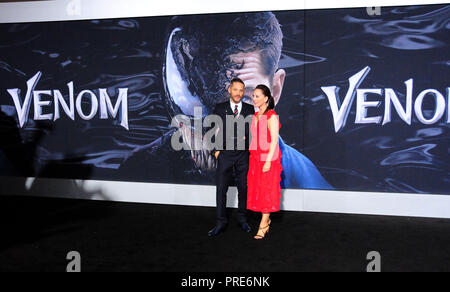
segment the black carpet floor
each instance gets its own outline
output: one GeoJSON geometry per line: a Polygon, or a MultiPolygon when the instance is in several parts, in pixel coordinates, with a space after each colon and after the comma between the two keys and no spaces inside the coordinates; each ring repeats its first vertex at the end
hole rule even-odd
{"type": "MultiPolygon", "coordinates": [[[[208,238],[207,233],[214,225],[215,212],[214,208],[106,202],[79,200],[0,196],[1,239],[0,246],[0,271],[65,271],[68,263],[66,256],[69,251],[78,251],[81,255],[82,271],[163,271],[186,272],[253,272],[346,271],[365,272],[368,261],[366,257],[369,251],[378,251],[381,255],[381,271],[450,271],[450,220],[394,217],[290,212],[280,212],[272,216],[272,228],[266,239],[259,241],[253,239],[254,232],[246,234],[237,227],[235,210],[230,210],[230,223],[226,232],[216,238],[208,238]]],[[[249,224],[255,229],[259,219],[259,214],[251,213],[249,217],[249,224]]]]}

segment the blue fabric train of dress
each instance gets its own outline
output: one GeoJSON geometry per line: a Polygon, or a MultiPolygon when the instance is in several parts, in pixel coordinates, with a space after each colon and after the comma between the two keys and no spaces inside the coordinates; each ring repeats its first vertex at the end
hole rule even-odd
{"type": "Polygon", "coordinates": [[[306,157],[295,149],[286,144],[280,136],[279,139],[279,145],[282,155],[281,162],[283,169],[281,176],[281,188],[285,189],[290,188],[298,188],[313,189],[330,190],[334,189],[322,176],[314,164],[306,157]]]}

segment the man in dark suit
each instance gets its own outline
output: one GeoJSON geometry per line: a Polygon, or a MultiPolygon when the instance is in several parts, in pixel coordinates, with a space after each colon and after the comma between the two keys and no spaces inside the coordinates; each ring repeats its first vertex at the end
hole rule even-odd
{"type": "Polygon", "coordinates": [[[247,198],[247,175],[249,167],[249,157],[250,131],[249,122],[245,123],[244,130],[237,126],[237,122],[232,123],[234,129],[227,130],[227,115],[229,120],[241,122],[251,120],[255,112],[254,107],[242,101],[245,90],[245,83],[241,80],[236,78],[231,81],[228,91],[230,95],[230,100],[216,105],[213,114],[218,116],[222,119],[223,123],[222,127],[219,127],[217,135],[223,137],[223,145],[219,145],[219,148],[213,147],[211,154],[217,159],[216,182],[217,225],[207,234],[210,236],[216,236],[225,230],[228,220],[226,214],[227,191],[230,183],[233,178],[233,169],[235,175],[238,191],[238,220],[240,228],[247,232],[251,232],[251,229],[247,222],[246,212],[247,198]]]}

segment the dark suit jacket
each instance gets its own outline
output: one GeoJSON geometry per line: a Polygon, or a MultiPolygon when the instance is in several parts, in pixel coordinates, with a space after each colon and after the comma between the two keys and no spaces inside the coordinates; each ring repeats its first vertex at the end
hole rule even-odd
{"type": "MultiPolygon", "coordinates": [[[[227,115],[234,119],[233,113],[234,109],[230,105],[229,99],[227,102],[217,104],[214,109],[213,114],[217,115],[221,117],[223,122],[223,127],[219,128],[218,138],[220,134],[223,138],[223,143],[222,147],[218,148],[213,148],[213,150],[220,150],[218,151],[226,150],[227,141],[230,141],[227,143],[235,143],[234,145],[238,144],[232,140],[244,140],[245,148],[246,149],[241,151],[248,151],[250,143],[251,136],[250,135],[250,123],[246,123],[245,128],[245,137],[238,137],[237,138],[238,134],[236,130],[237,128],[235,125],[235,131],[230,132],[230,134],[235,134],[227,136],[227,124],[226,119],[227,115]]],[[[242,102],[242,108],[240,113],[238,119],[243,119],[248,118],[251,122],[251,119],[255,113],[254,107],[252,105],[242,102]]]]}

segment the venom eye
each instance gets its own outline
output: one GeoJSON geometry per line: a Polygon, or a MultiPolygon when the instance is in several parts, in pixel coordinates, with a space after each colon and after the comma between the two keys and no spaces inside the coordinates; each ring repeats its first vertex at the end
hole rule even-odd
{"type": "Polygon", "coordinates": [[[166,81],[167,92],[170,97],[181,110],[185,114],[189,116],[194,116],[194,112],[195,108],[202,108],[202,115],[204,116],[208,115],[209,111],[205,105],[202,102],[199,96],[196,95],[190,88],[187,79],[183,77],[183,73],[180,71],[175,62],[174,53],[175,53],[171,46],[174,35],[181,31],[181,28],[175,28],[172,32],[169,38],[167,47],[165,65],[165,72],[164,76],[166,81]]]}

